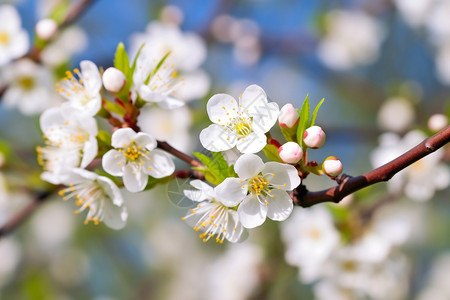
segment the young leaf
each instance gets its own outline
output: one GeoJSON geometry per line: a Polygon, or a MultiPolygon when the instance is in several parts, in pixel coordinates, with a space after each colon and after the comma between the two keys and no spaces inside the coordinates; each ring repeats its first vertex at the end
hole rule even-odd
{"type": "Polygon", "coordinates": [[[122,71],[125,76],[127,75],[130,69],[129,62],[128,54],[127,54],[123,43],[121,42],[120,42],[117,47],[115,54],[114,61],[114,67],[121,71],[122,71]]]}
{"type": "Polygon", "coordinates": [[[268,159],[272,161],[278,162],[282,162],[278,154],[278,147],[275,147],[277,146],[271,144],[267,144],[263,149],[263,151],[268,159]]]}
{"type": "Polygon", "coordinates": [[[218,166],[220,171],[226,176],[228,172],[228,164],[224,157],[223,156],[220,152],[211,152],[213,157],[217,163],[218,166]]]}
{"type": "Polygon", "coordinates": [[[302,147],[303,151],[305,151],[305,147],[303,141],[303,135],[305,130],[306,130],[309,123],[310,108],[309,107],[309,95],[307,95],[306,99],[305,99],[300,112],[299,113],[300,117],[299,124],[297,132],[297,140],[298,144],[302,147]]]}
{"type": "Polygon", "coordinates": [[[319,109],[320,107],[323,103],[324,101],[324,97],[317,105],[315,108],[311,118],[310,122],[308,126],[308,128],[312,126],[314,126],[316,117],[319,109]]]}
{"type": "Polygon", "coordinates": [[[126,89],[123,89],[129,91],[133,83],[133,74],[135,70],[136,66],[137,60],[141,52],[145,45],[145,43],[143,43],[139,49],[133,61],[133,63],[127,74],[125,74],[126,76],[127,86],[126,84],[126,89]]]}
{"type": "Polygon", "coordinates": [[[216,185],[222,182],[226,177],[221,171],[217,163],[211,158],[203,154],[198,152],[193,152],[194,156],[198,158],[207,168],[206,173],[204,169],[197,169],[205,174],[205,179],[208,172],[211,174],[212,178],[208,179],[207,180],[216,185]]]}

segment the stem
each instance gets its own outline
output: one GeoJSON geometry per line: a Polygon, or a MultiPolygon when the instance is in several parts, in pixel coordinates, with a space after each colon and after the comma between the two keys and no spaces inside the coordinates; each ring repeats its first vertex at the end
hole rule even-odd
{"type": "Polygon", "coordinates": [[[184,161],[193,167],[203,167],[203,164],[196,160],[192,157],[176,149],[171,146],[166,142],[161,141],[157,141],[157,144],[158,148],[162,149],[182,160],[184,161]]]}
{"type": "Polygon", "coordinates": [[[309,192],[302,184],[292,192],[292,197],[295,204],[304,207],[309,207],[319,203],[330,202],[339,203],[344,197],[361,189],[379,182],[390,180],[395,174],[447,144],[450,140],[450,125],[436,134],[426,139],[399,157],[384,165],[359,176],[353,177],[343,174],[337,178],[338,185],[325,190],[314,192],[309,192]]]}

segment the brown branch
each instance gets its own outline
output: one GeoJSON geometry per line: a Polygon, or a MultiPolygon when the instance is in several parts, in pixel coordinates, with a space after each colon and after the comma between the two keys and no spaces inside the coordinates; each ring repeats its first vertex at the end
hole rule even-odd
{"type": "Polygon", "coordinates": [[[176,149],[171,146],[166,142],[161,141],[157,141],[157,147],[164,150],[180,159],[184,161],[193,167],[203,167],[203,164],[196,160],[192,157],[176,149]]]}
{"type": "Polygon", "coordinates": [[[52,193],[51,191],[45,191],[38,195],[29,203],[21,210],[4,224],[0,229],[0,238],[6,236],[19,226],[39,207],[52,193]]]}
{"type": "Polygon", "coordinates": [[[179,178],[185,179],[190,178],[194,178],[202,180],[205,180],[205,176],[200,172],[196,170],[178,170],[174,172],[174,177],[179,178]]]}
{"type": "Polygon", "coordinates": [[[309,207],[318,203],[331,202],[338,203],[346,196],[366,187],[379,182],[390,180],[395,174],[447,144],[450,140],[450,125],[436,134],[426,139],[413,148],[397,158],[386,164],[359,176],[351,177],[344,174],[337,178],[338,185],[322,191],[310,192],[302,185],[293,191],[292,196],[294,204],[304,207],[309,207]]]}

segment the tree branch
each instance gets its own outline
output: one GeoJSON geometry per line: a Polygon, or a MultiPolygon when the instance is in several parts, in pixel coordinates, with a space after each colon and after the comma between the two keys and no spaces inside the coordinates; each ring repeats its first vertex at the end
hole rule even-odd
{"type": "Polygon", "coordinates": [[[344,197],[373,184],[384,181],[390,180],[395,174],[447,144],[450,140],[450,125],[436,134],[426,139],[416,146],[399,157],[384,165],[359,176],[353,177],[343,174],[337,178],[338,185],[325,190],[313,192],[308,191],[305,186],[301,185],[293,191],[292,196],[294,204],[304,207],[309,207],[319,203],[330,202],[339,203],[344,197]]]}
{"type": "Polygon", "coordinates": [[[164,150],[180,159],[184,161],[193,167],[201,167],[204,165],[192,157],[176,149],[171,146],[166,142],[161,141],[157,141],[157,147],[164,150]]]}

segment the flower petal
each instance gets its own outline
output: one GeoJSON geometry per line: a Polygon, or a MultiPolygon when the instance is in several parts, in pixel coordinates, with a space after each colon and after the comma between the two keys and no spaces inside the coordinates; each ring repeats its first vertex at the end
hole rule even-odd
{"type": "Polygon", "coordinates": [[[148,134],[143,132],[138,132],[134,139],[136,145],[147,148],[149,150],[153,150],[157,145],[156,139],[152,136],[148,134]]]}
{"type": "Polygon", "coordinates": [[[288,218],[291,213],[293,209],[293,202],[289,195],[286,191],[278,190],[272,190],[273,198],[268,197],[267,200],[269,204],[268,205],[267,217],[273,220],[278,221],[283,221],[288,218]]]}
{"type": "Polygon", "coordinates": [[[119,151],[112,149],[105,154],[102,159],[102,166],[105,171],[110,174],[114,176],[122,176],[123,174],[123,169],[125,166],[125,159],[123,155],[119,151]]]}
{"type": "Polygon", "coordinates": [[[216,196],[215,195],[214,188],[209,185],[203,181],[201,180],[195,179],[197,180],[192,180],[190,183],[192,186],[202,191],[212,198],[216,196]]]}
{"type": "Polygon", "coordinates": [[[258,108],[257,112],[253,114],[252,130],[264,133],[270,130],[275,124],[277,120],[279,113],[279,109],[278,104],[274,102],[266,103],[263,107],[258,108]]]}
{"type": "Polygon", "coordinates": [[[266,218],[268,209],[266,205],[261,205],[256,197],[247,196],[242,202],[239,206],[238,209],[239,218],[242,224],[246,228],[253,228],[259,226],[264,223],[266,218]]]}
{"type": "Polygon", "coordinates": [[[243,153],[256,153],[260,151],[264,148],[267,143],[267,138],[264,133],[257,132],[253,132],[248,135],[244,137],[239,139],[237,142],[237,146],[236,146],[239,151],[243,153]]]}
{"type": "Polygon", "coordinates": [[[100,90],[102,86],[102,82],[100,73],[96,65],[92,61],[84,60],[80,62],[80,65],[81,71],[83,78],[83,85],[85,86],[86,90],[90,96],[93,96],[97,94],[100,90]]]}
{"type": "Polygon", "coordinates": [[[112,135],[111,140],[111,145],[115,148],[121,148],[126,146],[136,137],[136,133],[133,129],[129,128],[120,128],[115,131],[112,135]]]}
{"type": "Polygon", "coordinates": [[[238,212],[231,210],[228,213],[229,220],[228,221],[225,236],[227,240],[233,243],[239,242],[244,240],[248,235],[248,234],[247,230],[243,227],[239,220],[238,212]]]}
{"type": "Polygon", "coordinates": [[[156,149],[151,150],[148,156],[150,159],[149,164],[151,168],[150,170],[146,169],[145,170],[146,173],[155,178],[160,178],[165,177],[170,175],[174,172],[175,168],[174,163],[172,159],[168,154],[163,151],[156,149]]]}
{"type": "Polygon", "coordinates": [[[158,104],[161,108],[168,109],[174,109],[179,108],[185,105],[185,102],[175,98],[174,97],[166,96],[162,101],[158,102],[158,104]]]}
{"type": "Polygon", "coordinates": [[[96,156],[98,151],[98,143],[96,137],[91,135],[90,137],[89,135],[89,140],[84,143],[83,152],[83,157],[80,166],[83,168],[87,167],[88,164],[93,161],[93,160],[96,156]]]}
{"type": "Polygon", "coordinates": [[[104,201],[103,214],[103,221],[107,227],[117,230],[121,229],[125,226],[128,215],[126,208],[126,207],[122,206],[122,207],[117,206],[108,201],[104,201]]]}
{"type": "Polygon", "coordinates": [[[126,189],[131,192],[138,192],[144,190],[145,187],[148,181],[148,175],[143,172],[139,170],[137,170],[133,167],[129,165],[126,165],[128,166],[124,168],[123,178],[124,184],[126,189]]]}
{"type": "Polygon", "coordinates": [[[238,103],[232,96],[225,94],[216,94],[210,98],[207,104],[207,112],[209,117],[212,122],[218,124],[222,125],[226,125],[238,116],[239,106],[238,108],[238,103]]]}
{"type": "Polygon", "coordinates": [[[202,130],[200,134],[200,141],[203,147],[211,151],[215,152],[224,151],[232,148],[236,145],[237,139],[235,135],[231,131],[226,128],[216,124],[213,124],[208,127],[202,130]]]}
{"type": "Polygon", "coordinates": [[[119,188],[116,186],[112,180],[106,177],[102,176],[98,176],[98,175],[94,173],[93,174],[97,175],[97,176],[96,180],[100,183],[103,189],[108,196],[112,201],[112,203],[116,206],[122,206],[124,202],[124,200],[119,188]]]}
{"type": "Polygon", "coordinates": [[[265,177],[271,184],[279,187],[283,190],[292,190],[298,186],[301,182],[297,169],[291,165],[275,162],[267,162],[262,172],[265,177]]]}
{"type": "Polygon", "coordinates": [[[260,157],[254,154],[245,154],[240,157],[239,157],[234,166],[234,168],[240,179],[244,179],[243,180],[251,178],[258,175],[264,168],[264,163],[260,157]]]}
{"type": "Polygon", "coordinates": [[[243,182],[237,178],[227,178],[215,188],[216,200],[220,201],[224,205],[229,207],[233,207],[239,204],[242,200],[246,196],[248,191],[248,187],[247,182],[243,182]]]}

